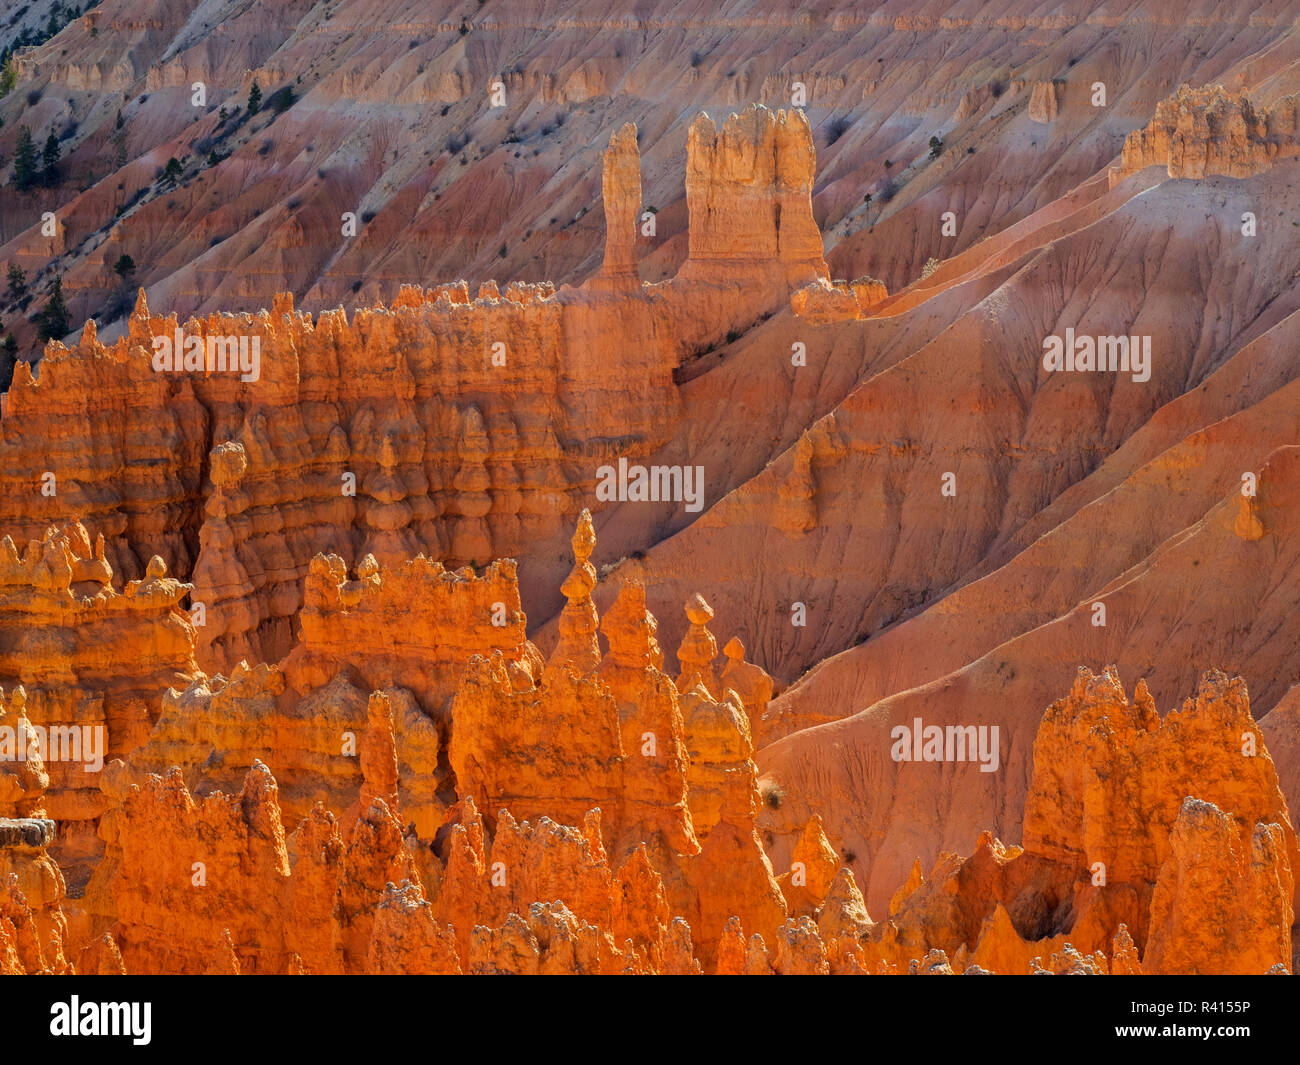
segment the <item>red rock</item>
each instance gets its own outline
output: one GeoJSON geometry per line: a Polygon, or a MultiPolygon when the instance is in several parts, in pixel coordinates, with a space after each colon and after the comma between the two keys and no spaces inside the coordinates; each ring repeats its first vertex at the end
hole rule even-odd
{"type": "Polygon", "coordinates": [[[1284,816],[1280,824],[1259,823],[1244,831],[1239,820],[1211,803],[1187,797],[1170,834],[1169,852],[1160,869],[1152,896],[1150,930],[1142,967],[1145,973],[1184,975],[1203,973],[1264,974],[1277,964],[1291,965],[1294,883],[1287,838],[1290,827],[1284,816]]]}
{"type": "Polygon", "coordinates": [[[1169,177],[1198,179],[1217,174],[1243,179],[1266,170],[1276,159],[1294,156],[1300,149],[1296,136],[1297,97],[1286,97],[1275,109],[1257,108],[1245,94],[1226,91],[1221,84],[1194,89],[1184,83],[1172,97],[1161,102],[1147,128],[1132,131],[1125,141],[1119,177],[1151,165],[1166,165],[1169,177]]]}
{"type": "Polygon", "coordinates": [[[396,885],[389,883],[378,905],[367,956],[366,972],[387,975],[417,974],[458,975],[461,970],[451,926],[439,927],[433,917],[431,904],[424,898],[418,886],[408,880],[396,885]]]}

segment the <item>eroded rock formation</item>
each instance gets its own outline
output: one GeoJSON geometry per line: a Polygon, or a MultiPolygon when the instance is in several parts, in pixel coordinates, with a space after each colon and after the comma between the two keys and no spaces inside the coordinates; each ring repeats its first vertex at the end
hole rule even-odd
{"type": "MultiPolygon", "coordinates": [[[[1196,697],[1161,721],[1143,684],[1129,701],[1114,671],[1081,674],[1068,696],[1049,707],[1039,728],[1020,847],[983,833],[969,858],[946,853],[927,875],[919,862],[877,920],[820,817],[812,816],[779,876],[763,843],[751,724],[772,684],[731,640],[720,672],[709,604],[694,596],[676,684],[665,673],[642,586],[630,581],[602,626],[584,580],[565,587],[574,615],[548,669],[523,635],[514,565],[495,562],[482,577],[449,573],[421,557],[388,570],[368,561],[350,582],[340,561],[319,557],[312,570],[321,581],[301,645],[279,666],[241,664],[228,678],[197,675],[182,692],[171,688],[144,744],[108,765],[101,782],[105,852],[83,897],[70,899],[49,848],[55,823],[41,818],[51,778],[38,759],[5,770],[0,870],[9,876],[0,928],[0,962],[7,971],[327,972],[616,973],[1264,972],[1290,963],[1296,845],[1284,798],[1241,680],[1208,672],[1196,697]],[[492,625],[491,602],[517,605],[492,625]],[[270,764],[279,760],[289,787],[282,792],[270,764]]],[[[596,539],[585,513],[573,538],[575,573],[583,573],[596,539]]],[[[29,731],[22,688],[9,695],[2,717],[29,731]]],[[[111,571],[102,563],[99,595],[111,594],[111,571]]]]}
{"type": "MultiPolygon", "coordinates": [[[[1170,249],[1204,246],[1205,176],[1251,182],[1227,191],[1244,205],[1283,197],[1296,126],[1285,70],[1270,80],[1270,107],[1220,89],[1182,90],[1127,142],[1110,191],[1096,169],[1114,152],[1041,150],[1035,137],[1066,146],[1081,132],[1074,79],[1007,81],[998,73],[911,94],[886,72],[805,76],[820,113],[845,94],[880,99],[913,131],[755,107],[719,122],[681,110],[688,140],[685,203],[653,196],[665,240],[639,263],[637,219],[644,208],[637,127],[616,117],[602,173],[606,259],[580,288],[525,281],[407,286],[359,311],[324,310],[372,276],[429,276],[400,245],[458,255],[463,239],[428,222],[477,223],[444,171],[464,147],[448,148],[412,182],[386,183],[387,156],[340,190],[337,168],[286,168],[290,189],[316,173],[306,210],[252,211],[270,221],[241,270],[216,256],[141,294],[118,339],[54,342],[34,374],[24,363],[0,413],[0,519],[21,540],[0,576],[0,717],[25,734],[53,727],[103,727],[111,760],[95,787],[76,765],[0,762],[0,966],[7,972],[1255,973],[1289,966],[1296,848],[1284,793],[1294,794],[1294,713],[1254,726],[1243,684],[1211,673],[1196,698],[1161,721],[1144,683],[1130,700],[1111,671],[1062,690],[1041,662],[1112,661],[1107,631],[1063,630],[1099,595],[1136,655],[1167,638],[1187,663],[1249,663],[1269,707],[1294,673],[1268,641],[1293,643],[1283,578],[1294,526],[1294,395],[1287,357],[1295,261],[1287,241],[1264,229],[1263,255],[1190,266],[1170,249]],[[806,729],[803,760],[759,749],[802,727],[899,696],[870,716],[876,726],[920,703],[1003,725],[1003,776],[898,774],[853,729],[806,729]],[[1163,345],[1150,389],[1043,382],[1033,357],[1044,330],[1094,294],[1099,319],[1154,333],[1163,345]],[[630,460],[707,463],[709,514],[625,507],[590,491],[599,465],[630,460]],[[257,340],[258,372],[155,371],[153,341],[257,340]],[[875,280],[833,281],[813,215],[814,138],[832,151],[819,209],[845,277],[865,270],[908,282],[932,250],[944,266],[893,297],[875,280]],[[851,684],[828,667],[820,694],[773,707],[775,683],[867,640],[851,684]],[[327,267],[309,220],[332,237],[338,198],[370,226],[327,267]],[[960,206],[958,248],[919,235],[917,212],[960,206]],[[1229,595],[1196,583],[1203,613],[1184,613],[1189,575],[1260,605],[1256,629],[1229,595]],[[926,164],[923,115],[963,123],[926,164]],[[1262,469],[1259,495],[1217,502],[1244,469],[1262,469]],[[1152,166],[1140,204],[1114,192],[1121,178],[1152,166]],[[1238,641],[1183,644],[1186,632],[1246,632],[1238,641]],[[889,176],[854,173],[873,143],[889,176]],[[552,623],[528,642],[523,602],[552,623]],[[1171,315],[1189,293],[1216,314],[1171,315]]],[[[94,188],[62,211],[60,232],[6,234],[10,255],[71,263],[69,290],[79,308],[133,232],[184,261],[251,223],[179,188],[174,201],[213,220],[159,237],[164,198],[128,203],[94,188]]],[[[118,68],[75,55],[99,13],[67,34],[72,54],[21,56],[20,76],[49,88],[49,118],[66,87],[158,93],[221,75],[189,47],[151,61],[155,40],[184,29],[170,12],[144,28],[139,55],[118,68]]],[[[510,95],[573,102],[650,84],[635,62],[585,60],[560,80],[522,65],[504,76],[510,95]]],[[[484,257],[507,273],[530,246],[599,244],[578,180],[568,208],[484,257]]],[[[515,128],[458,165],[477,176],[514,154],[509,190],[483,182],[481,202],[532,201],[541,167],[515,128]]],[[[392,72],[397,107],[478,93],[468,66],[392,72]]],[[[1118,121],[1147,123],[1150,76],[1083,57],[1082,78],[1110,80],[1118,121]]],[[[289,114],[277,129],[274,162],[348,141],[317,107],[314,127],[289,114]]],[[[760,55],[735,78],[727,100],[789,91],[760,55]]],[[[210,167],[209,194],[259,170],[251,140],[210,167]]],[[[356,67],[303,90],[367,95],[356,67]]],[[[984,31],[906,16],[896,31],[984,31]]],[[[647,143],[646,191],[663,190],[665,168],[647,143]]],[[[1160,702],[1187,677],[1157,659],[1160,702]]]]}
{"type": "Polygon", "coordinates": [[[1201,179],[1215,174],[1242,179],[1263,172],[1280,159],[1294,158],[1300,151],[1297,137],[1300,96],[1288,96],[1272,108],[1255,106],[1246,94],[1229,92],[1221,84],[1195,89],[1184,83],[1175,94],[1159,104],[1150,124],[1129,134],[1124,143],[1119,178],[1148,166],[1163,165],[1171,178],[1201,179]]]}

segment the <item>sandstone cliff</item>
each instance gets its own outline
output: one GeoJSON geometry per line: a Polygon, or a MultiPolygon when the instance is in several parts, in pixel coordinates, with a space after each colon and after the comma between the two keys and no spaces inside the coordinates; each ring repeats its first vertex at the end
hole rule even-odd
{"type": "Polygon", "coordinates": [[[1300,112],[1300,96],[1283,97],[1274,107],[1256,107],[1244,93],[1230,93],[1221,84],[1194,89],[1184,83],[1173,96],[1161,102],[1148,126],[1130,133],[1124,143],[1121,166],[1111,182],[1150,165],[1163,165],[1171,178],[1201,179],[1215,174],[1241,179],[1262,172],[1279,161],[1300,155],[1300,142],[1297,138],[1297,117],[1300,112]]]}

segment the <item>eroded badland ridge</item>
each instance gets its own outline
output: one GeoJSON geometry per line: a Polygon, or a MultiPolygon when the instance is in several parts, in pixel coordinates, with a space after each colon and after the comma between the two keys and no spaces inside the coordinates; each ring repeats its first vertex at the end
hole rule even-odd
{"type": "Polygon", "coordinates": [[[19,355],[0,413],[0,797],[0,972],[1176,973],[1292,971],[1297,849],[1289,811],[1300,799],[1300,540],[1300,385],[1296,379],[1300,77],[1294,4],[1246,19],[1212,4],[1176,17],[1151,4],[1074,5],[1078,15],[929,18],[887,3],[870,14],[648,13],[359,3],[236,6],[102,1],[12,57],[0,147],[15,170],[0,189],[0,260],[24,272],[0,309],[19,355]],[[40,347],[31,318],[58,277],[70,325],[40,347]],[[29,183],[16,173],[22,126],[58,148],[29,183]]]}

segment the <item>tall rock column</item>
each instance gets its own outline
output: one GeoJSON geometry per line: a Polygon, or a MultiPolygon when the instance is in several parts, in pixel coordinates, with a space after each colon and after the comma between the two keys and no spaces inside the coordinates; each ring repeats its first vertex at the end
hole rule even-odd
{"type": "Polygon", "coordinates": [[[657,834],[678,854],[697,854],[699,847],[691,824],[687,796],[684,731],[675,685],[661,670],[664,657],[655,638],[657,622],[646,608],[645,588],[640,582],[627,582],[600,626],[609,641],[609,652],[600,666],[600,676],[620,702],[620,727],[625,766],[625,822],[621,836],[613,838],[614,853],[620,854],[657,834]]]}
{"type": "Polygon", "coordinates": [[[598,633],[598,616],[590,595],[597,582],[596,571],[589,561],[595,545],[595,533],[589,510],[584,509],[571,542],[575,559],[574,567],[560,588],[567,601],[559,620],[560,637],[546,671],[547,683],[559,669],[566,666],[584,676],[596,670],[600,664],[598,633]]]}
{"type": "Polygon", "coordinates": [[[678,650],[677,655],[681,669],[677,682],[679,692],[687,692],[698,684],[703,684],[710,694],[720,694],[720,689],[713,665],[717,655],[716,640],[706,626],[714,618],[714,610],[697,592],[685,605],[685,610],[690,626],[678,650]]]}
{"type": "Polygon", "coordinates": [[[604,155],[602,186],[606,225],[606,250],[601,278],[638,285],[637,263],[635,246],[637,217],[641,202],[641,177],[636,125],[627,122],[611,136],[610,144],[604,155]]]}
{"type": "Polygon", "coordinates": [[[818,278],[829,279],[829,270],[824,259],[822,237],[813,215],[811,201],[815,172],[815,150],[810,126],[803,110],[778,111],[775,122],[775,167],[778,255],[785,268],[787,282],[793,289],[818,278]]]}
{"type": "Polygon", "coordinates": [[[363,777],[358,815],[364,812],[376,798],[382,800],[394,816],[398,816],[398,763],[391,701],[385,693],[377,691],[370,695],[367,710],[367,728],[361,740],[359,753],[363,777]]]}
{"type": "Polygon", "coordinates": [[[752,105],[742,113],[729,115],[720,130],[706,113],[699,114],[689,128],[686,192],[690,220],[688,261],[679,277],[707,281],[769,273],[796,287],[829,275],[810,203],[816,157],[808,121],[800,110],[775,113],[760,105],[752,105]]]}

